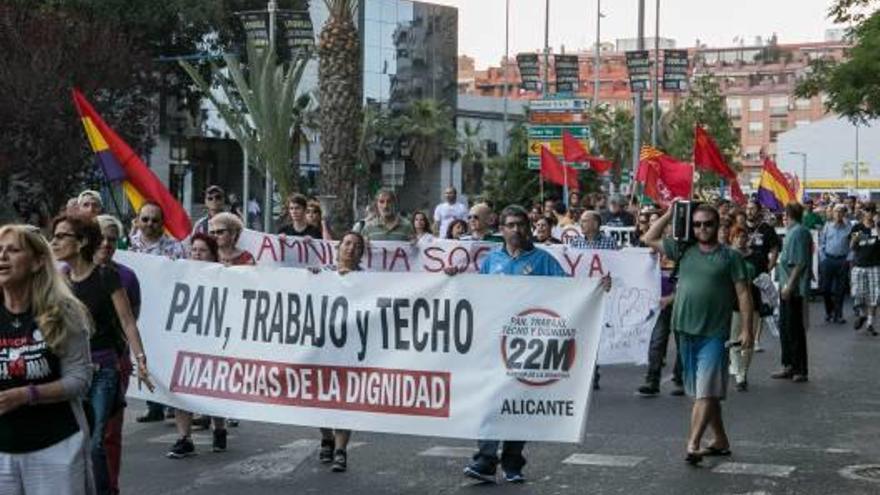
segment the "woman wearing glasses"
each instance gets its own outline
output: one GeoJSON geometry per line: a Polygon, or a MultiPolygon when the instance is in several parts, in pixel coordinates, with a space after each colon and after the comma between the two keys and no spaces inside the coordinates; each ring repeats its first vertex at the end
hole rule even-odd
{"type": "Polygon", "coordinates": [[[306,219],[309,224],[310,225],[318,229],[322,232],[322,240],[333,240],[333,233],[326,221],[323,217],[320,202],[315,199],[309,199],[307,202],[306,215],[306,219]]]}
{"type": "Polygon", "coordinates": [[[216,215],[209,220],[209,234],[217,241],[220,262],[227,266],[252,265],[257,264],[252,254],[248,251],[238,248],[237,244],[243,229],[243,224],[240,218],[231,213],[225,212],[216,215]]]}
{"type": "Polygon", "coordinates": [[[138,378],[152,390],[153,386],[149,379],[144,349],[127,294],[122,287],[118,271],[113,266],[101,266],[95,263],[94,256],[102,242],[101,231],[96,221],[82,217],[62,215],[54,220],[51,249],[57,259],[67,264],[66,275],[74,294],[88,309],[96,328],[90,340],[91,360],[95,369],[88,398],[94,420],[93,434],[91,440],[91,454],[98,494],[110,493],[108,466],[104,441],[105,428],[111,415],[122,399],[120,388],[121,357],[128,343],[135,356],[138,378]]]}
{"type": "Polygon", "coordinates": [[[55,263],[48,244],[35,227],[22,225],[0,226],[0,331],[4,337],[0,342],[0,362],[6,372],[0,376],[0,493],[78,495],[93,492],[93,484],[86,460],[88,435],[81,400],[88,390],[92,374],[88,353],[89,323],[85,308],[74,296],[54,267],[55,263]]]}

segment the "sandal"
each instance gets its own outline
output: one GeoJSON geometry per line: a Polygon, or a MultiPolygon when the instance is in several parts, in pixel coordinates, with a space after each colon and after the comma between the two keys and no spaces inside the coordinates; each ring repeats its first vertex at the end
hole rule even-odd
{"type": "Polygon", "coordinates": [[[688,452],[686,456],[685,461],[692,466],[695,466],[702,462],[704,456],[699,452],[688,452]]]}
{"type": "Polygon", "coordinates": [[[727,448],[722,448],[710,446],[699,452],[700,455],[706,457],[727,457],[732,455],[731,449],[727,448]]]}

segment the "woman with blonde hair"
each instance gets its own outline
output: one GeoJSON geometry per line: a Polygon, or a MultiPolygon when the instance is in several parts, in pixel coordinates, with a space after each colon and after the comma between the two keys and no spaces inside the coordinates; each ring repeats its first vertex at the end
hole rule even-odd
{"type": "Polygon", "coordinates": [[[250,265],[256,264],[254,257],[249,251],[238,248],[237,244],[244,227],[243,223],[240,218],[233,214],[228,212],[223,212],[215,215],[209,220],[209,233],[217,242],[220,262],[227,266],[250,265]]]}
{"type": "Polygon", "coordinates": [[[0,367],[7,372],[0,374],[0,493],[76,495],[94,493],[94,487],[88,455],[88,430],[81,400],[89,389],[92,373],[89,355],[90,324],[85,308],[72,293],[55,269],[55,260],[46,241],[35,227],[23,225],[4,225],[0,230],[0,329],[4,337],[0,342],[0,367]]]}
{"type": "Polygon", "coordinates": [[[128,296],[122,285],[119,273],[112,265],[101,265],[95,262],[95,255],[102,243],[101,229],[94,219],[77,215],[61,215],[53,221],[51,249],[57,259],[66,263],[65,273],[74,295],[85,305],[93,321],[95,330],[89,341],[91,359],[94,370],[88,401],[94,420],[94,433],[91,439],[91,455],[98,494],[110,493],[110,476],[104,437],[109,420],[124,398],[120,389],[122,362],[128,344],[135,359],[138,379],[152,391],[153,387],[149,379],[144,348],[128,296]]]}

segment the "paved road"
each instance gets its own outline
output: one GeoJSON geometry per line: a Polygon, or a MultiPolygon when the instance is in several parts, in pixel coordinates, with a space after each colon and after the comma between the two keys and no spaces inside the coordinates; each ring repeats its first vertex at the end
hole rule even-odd
{"type": "MultiPolygon", "coordinates": [[[[880,475],[877,483],[845,477],[840,471],[856,465],[880,464],[880,339],[857,334],[848,326],[822,324],[810,330],[810,383],[800,384],[772,380],[767,376],[777,365],[779,349],[772,335],[764,338],[765,353],[755,355],[749,392],[739,393],[732,389],[724,410],[734,453],[732,458],[707,462],[695,469],[682,462],[690,403],[686,399],[665,394],[648,400],[634,395],[634,390],[640,383],[644,369],[631,366],[603,368],[602,389],[593,396],[586,435],[583,444],[531,444],[526,448],[528,484],[520,485],[477,485],[461,476],[461,470],[472,451],[473,442],[454,439],[381,434],[355,433],[349,455],[349,472],[337,475],[317,462],[318,433],[314,429],[246,422],[230,430],[229,451],[221,454],[210,453],[210,432],[195,433],[199,456],[173,461],[163,456],[176,437],[172,423],[141,425],[129,420],[126,426],[122,481],[124,493],[215,495],[238,494],[475,494],[705,494],[880,494],[880,475]]],[[[814,303],[812,321],[821,323],[820,306],[814,303]]],[[[137,402],[128,409],[132,417],[144,408],[137,402]]]]}

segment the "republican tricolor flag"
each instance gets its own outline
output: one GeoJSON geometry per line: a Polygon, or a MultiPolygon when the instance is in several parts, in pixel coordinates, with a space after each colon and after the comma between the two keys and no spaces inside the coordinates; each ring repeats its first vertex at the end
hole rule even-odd
{"type": "Polygon", "coordinates": [[[151,201],[159,205],[163,212],[166,231],[176,238],[182,240],[191,233],[191,221],[186,211],[141,159],[105,122],[85,98],[79,90],[73,89],[73,99],[92,149],[96,156],[96,161],[109,182],[122,182],[123,189],[133,209],[137,212],[144,202],[151,201]]]}
{"type": "Polygon", "coordinates": [[[796,189],[778,168],[775,162],[765,156],[757,196],[760,203],[765,207],[773,211],[779,212],[789,203],[798,202],[796,189]]]}

